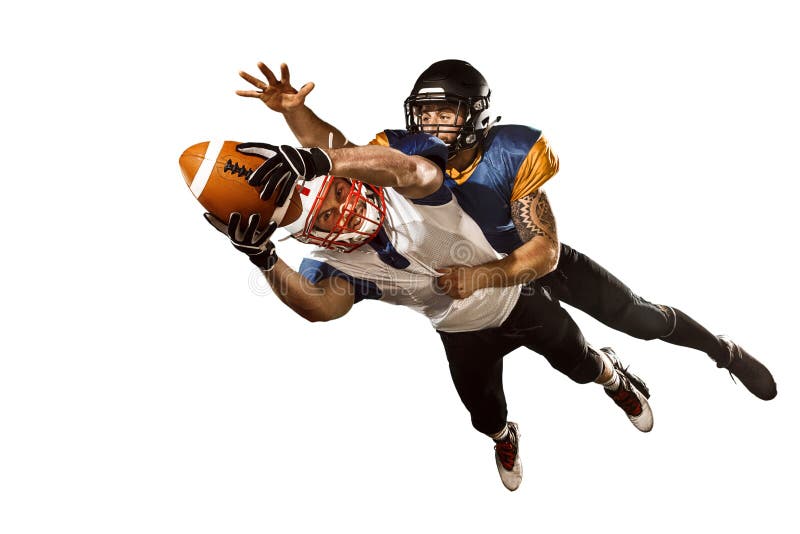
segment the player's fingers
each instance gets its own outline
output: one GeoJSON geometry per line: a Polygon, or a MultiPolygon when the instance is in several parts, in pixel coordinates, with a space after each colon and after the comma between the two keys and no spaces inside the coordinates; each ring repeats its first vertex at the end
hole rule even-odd
{"type": "MultiPolygon", "coordinates": [[[[293,182],[291,171],[287,171],[279,177],[273,177],[266,182],[260,196],[261,200],[267,200],[280,188],[287,182],[293,182]]],[[[279,206],[283,206],[282,202],[279,206]]]]}
{"type": "Polygon", "coordinates": [[[248,184],[252,186],[257,187],[264,185],[268,180],[273,170],[282,166],[282,162],[273,157],[269,159],[254,171],[247,180],[248,184]]]}
{"type": "Polygon", "coordinates": [[[249,218],[247,226],[244,233],[242,241],[244,243],[249,244],[253,243],[255,233],[260,222],[260,215],[257,213],[252,213],[249,218]]]}
{"type": "Polygon", "coordinates": [[[270,222],[265,230],[265,235],[267,235],[269,239],[270,238],[278,226],[278,222],[276,221],[270,221],[270,222]]]}
{"type": "Polygon", "coordinates": [[[289,145],[281,145],[279,149],[281,153],[292,168],[299,176],[306,176],[306,170],[305,162],[300,153],[296,148],[289,145]]]}
{"type": "Polygon", "coordinates": [[[253,91],[247,90],[249,91],[241,90],[236,90],[236,94],[240,96],[246,97],[257,98],[261,98],[261,96],[265,94],[263,91],[253,91]]]}
{"type": "Polygon", "coordinates": [[[280,176],[276,173],[283,172],[288,175],[288,171],[282,170],[282,165],[281,165],[268,174],[263,176],[260,181],[263,187],[260,193],[260,199],[265,200],[271,198],[274,192],[279,185],[281,180],[283,179],[283,175],[280,176]]]}
{"type": "Polygon", "coordinates": [[[270,221],[270,222],[265,229],[257,239],[255,240],[254,245],[260,248],[270,239],[273,233],[277,227],[277,221],[270,221]]]}
{"type": "Polygon", "coordinates": [[[224,234],[227,234],[227,224],[212,214],[208,212],[204,213],[204,218],[218,231],[224,234]]]}
{"type": "Polygon", "coordinates": [[[263,183],[267,184],[271,182],[276,182],[276,180],[282,180],[285,176],[291,172],[291,168],[287,165],[282,162],[269,169],[264,176],[263,183]]]}
{"type": "Polygon", "coordinates": [[[443,268],[435,269],[440,276],[436,278],[436,283],[442,287],[453,283],[454,275],[455,274],[452,268],[447,267],[443,268]]]}
{"type": "Polygon", "coordinates": [[[267,143],[257,142],[245,142],[236,145],[236,150],[241,153],[251,154],[256,155],[267,160],[273,158],[278,152],[276,147],[267,143]]]}
{"type": "Polygon", "coordinates": [[[267,84],[261,80],[251,75],[244,71],[239,72],[240,77],[252,85],[258,88],[263,90],[267,88],[267,84]]]}
{"type": "Polygon", "coordinates": [[[259,70],[263,73],[270,85],[278,85],[279,82],[272,71],[263,62],[259,62],[258,65],[259,70]]]}
{"type": "Polygon", "coordinates": [[[241,214],[238,212],[232,212],[229,217],[227,229],[227,234],[229,238],[233,241],[237,241],[237,232],[241,218],[241,214]]]}
{"type": "Polygon", "coordinates": [[[288,66],[286,63],[282,63],[280,67],[281,71],[281,83],[288,85],[290,84],[290,76],[288,66]]]}
{"type": "Polygon", "coordinates": [[[278,197],[276,201],[276,206],[283,207],[288,198],[295,183],[294,180],[286,179],[282,185],[278,197]]]}
{"type": "Polygon", "coordinates": [[[305,98],[314,88],[315,86],[314,82],[309,82],[302,86],[298,92],[298,96],[305,98]]]}

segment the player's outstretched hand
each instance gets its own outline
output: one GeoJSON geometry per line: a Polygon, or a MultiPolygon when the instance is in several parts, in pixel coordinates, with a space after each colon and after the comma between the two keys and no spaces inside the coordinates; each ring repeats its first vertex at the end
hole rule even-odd
{"type": "Polygon", "coordinates": [[[260,220],[260,214],[251,214],[246,225],[240,224],[242,218],[240,213],[234,211],[230,216],[227,224],[210,213],[203,214],[207,221],[217,230],[227,235],[235,248],[247,255],[252,263],[264,271],[270,271],[274,266],[278,258],[275,251],[275,246],[271,241],[271,237],[277,227],[277,222],[271,221],[263,231],[257,231],[260,220]]]}
{"type": "Polygon", "coordinates": [[[264,157],[266,161],[253,172],[248,179],[248,183],[254,187],[260,188],[260,195],[263,200],[267,200],[277,193],[276,206],[282,207],[290,195],[295,183],[299,180],[309,180],[329,173],[332,166],[330,158],[321,148],[297,148],[286,145],[278,147],[264,143],[242,143],[236,146],[237,151],[248,154],[254,154],[264,157]]]}
{"type": "Polygon", "coordinates": [[[314,89],[314,82],[309,82],[302,86],[299,91],[292,87],[288,67],[285,63],[281,64],[281,77],[279,81],[274,74],[263,62],[259,62],[257,66],[266,79],[266,83],[260,79],[253,76],[243,71],[238,72],[241,77],[258,90],[237,90],[236,94],[243,97],[258,98],[271,109],[280,113],[288,113],[303,106],[306,96],[314,89]]]}

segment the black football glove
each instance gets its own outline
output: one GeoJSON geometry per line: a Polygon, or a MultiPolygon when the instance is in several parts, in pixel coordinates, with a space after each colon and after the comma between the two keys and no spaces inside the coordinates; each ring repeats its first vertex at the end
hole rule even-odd
{"type": "Polygon", "coordinates": [[[326,175],[330,172],[332,165],[330,158],[321,148],[297,148],[286,145],[278,147],[264,143],[241,143],[235,148],[242,153],[259,155],[267,160],[253,172],[247,180],[250,185],[261,189],[260,195],[263,200],[269,199],[277,192],[276,206],[281,208],[289,197],[293,187],[298,179],[311,180],[319,176],[326,175]]]}
{"type": "Polygon", "coordinates": [[[277,227],[277,222],[271,221],[262,232],[256,231],[260,221],[260,214],[251,214],[245,229],[240,228],[241,214],[233,211],[230,215],[227,225],[222,221],[210,213],[204,213],[205,218],[214,228],[228,236],[231,242],[236,249],[248,255],[251,262],[264,271],[270,271],[278,260],[274,244],[269,240],[277,227]]]}

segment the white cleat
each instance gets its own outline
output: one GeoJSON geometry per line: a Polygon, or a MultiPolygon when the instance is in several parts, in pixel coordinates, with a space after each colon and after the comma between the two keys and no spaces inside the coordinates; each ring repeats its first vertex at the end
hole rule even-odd
{"type": "Polygon", "coordinates": [[[631,422],[637,429],[643,432],[649,432],[653,426],[653,415],[647,399],[650,395],[649,390],[643,380],[627,370],[627,367],[623,368],[612,349],[606,347],[599,350],[607,355],[619,377],[620,381],[619,387],[614,392],[606,388],[605,393],[624,411],[631,422]]]}
{"type": "Polygon", "coordinates": [[[497,467],[503,484],[508,490],[513,491],[517,489],[521,483],[522,479],[522,467],[518,449],[520,436],[518,425],[512,422],[508,422],[508,435],[504,440],[495,441],[495,458],[497,467]]]}

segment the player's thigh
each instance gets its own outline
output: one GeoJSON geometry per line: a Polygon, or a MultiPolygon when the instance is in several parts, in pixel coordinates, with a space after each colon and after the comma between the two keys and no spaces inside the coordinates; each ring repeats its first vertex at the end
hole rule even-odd
{"type": "Polygon", "coordinates": [[[652,303],[636,294],[623,282],[588,256],[563,244],[558,270],[562,286],[562,301],[586,313],[610,327],[642,339],[653,339],[667,334],[672,326],[673,319],[667,308],[652,303]]]}
{"type": "Polygon", "coordinates": [[[541,288],[530,288],[521,297],[521,302],[510,317],[510,321],[503,325],[510,330],[512,335],[519,336],[521,344],[545,357],[553,367],[577,382],[584,383],[594,380],[599,372],[599,368],[580,329],[573,319],[549,293],[541,288]]]}
{"type": "Polygon", "coordinates": [[[460,333],[456,334],[440,332],[453,382],[462,400],[468,406],[475,402],[502,398],[502,382],[503,358],[504,352],[500,349],[503,345],[499,329],[489,331],[460,333]]]}

